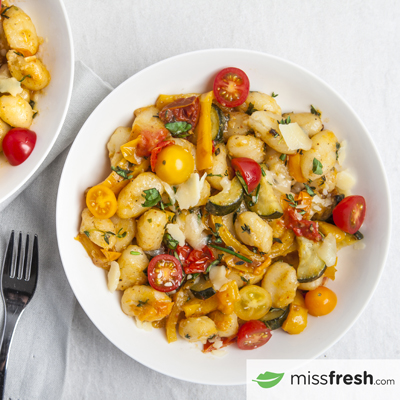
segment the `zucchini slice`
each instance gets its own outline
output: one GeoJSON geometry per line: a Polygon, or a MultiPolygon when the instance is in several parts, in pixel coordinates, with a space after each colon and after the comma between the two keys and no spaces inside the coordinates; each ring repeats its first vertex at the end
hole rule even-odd
{"type": "Polygon", "coordinates": [[[206,206],[206,210],[210,213],[217,216],[223,216],[232,213],[237,210],[240,206],[243,198],[243,189],[241,184],[237,177],[234,177],[231,183],[231,186],[228,192],[222,191],[216,195],[209,198],[206,206]]]}
{"type": "Polygon", "coordinates": [[[222,111],[219,107],[214,104],[212,104],[211,113],[211,126],[212,140],[216,142],[218,142],[222,140],[225,127],[227,121],[222,111]]]}
{"type": "Polygon", "coordinates": [[[203,278],[201,278],[199,282],[193,285],[190,289],[192,293],[196,298],[205,300],[216,294],[216,292],[213,288],[212,282],[209,280],[207,281],[203,278]]]}
{"type": "Polygon", "coordinates": [[[321,243],[310,240],[300,236],[297,237],[299,260],[299,265],[297,269],[297,278],[298,282],[303,283],[310,282],[315,280],[321,277],[325,271],[326,267],[325,262],[318,257],[317,251],[321,243]]]}
{"type": "MultiPolygon", "coordinates": [[[[271,219],[275,219],[280,218],[283,214],[283,210],[280,204],[273,191],[273,187],[268,181],[267,176],[262,176],[260,182],[260,188],[257,202],[254,204],[252,196],[245,194],[245,201],[247,206],[251,211],[255,212],[263,218],[271,219]]],[[[261,167],[265,171],[267,169],[266,165],[262,164],[261,167]]]]}
{"type": "Polygon", "coordinates": [[[273,330],[280,328],[287,317],[289,313],[289,306],[288,306],[283,309],[275,308],[271,308],[269,312],[263,317],[259,320],[262,322],[269,328],[273,330]]]}

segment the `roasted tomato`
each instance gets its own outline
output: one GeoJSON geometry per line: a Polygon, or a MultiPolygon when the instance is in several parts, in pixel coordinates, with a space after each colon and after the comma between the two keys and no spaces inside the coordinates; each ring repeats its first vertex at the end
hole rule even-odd
{"type": "Polygon", "coordinates": [[[154,173],[158,155],[164,147],[165,147],[176,144],[172,141],[161,141],[151,152],[150,163],[152,171],[153,171],[154,173]]]}
{"type": "Polygon", "coordinates": [[[318,317],[326,315],[333,311],[336,306],[337,302],[337,297],[335,293],[331,290],[323,286],[317,288],[308,292],[305,297],[305,304],[308,311],[310,315],[318,317]]]}
{"type": "Polygon", "coordinates": [[[215,258],[212,252],[208,246],[204,246],[201,250],[192,250],[186,260],[184,268],[186,274],[201,273],[206,271],[208,267],[215,258]]]}
{"type": "Polygon", "coordinates": [[[25,128],[13,128],[4,137],[2,145],[4,154],[11,165],[16,166],[21,164],[29,157],[33,150],[35,146],[37,137],[35,132],[25,128]]]}
{"type": "Polygon", "coordinates": [[[158,131],[147,131],[145,130],[140,133],[141,138],[136,148],[136,155],[139,157],[147,157],[151,155],[151,151],[158,146],[158,144],[166,138],[168,134],[168,130],[162,129],[158,131]]]}
{"type": "Polygon", "coordinates": [[[333,218],[335,225],[344,231],[350,234],[356,233],[364,222],[366,211],[366,203],[364,197],[354,195],[346,197],[334,208],[333,213],[333,218]]]}
{"type": "Polygon", "coordinates": [[[289,206],[285,211],[285,217],[284,219],[286,228],[293,230],[296,236],[302,236],[310,240],[317,241],[322,240],[322,236],[318,231],[318,227],[317,222],[304,219],[302,215],[298,213],[294,207],[289,206]]]}
{"type": "Polygon", "coordinates": [[[239,330],[238,333],[237,343],[239,348],[243,350],[252,350],[262,346],[268,342],[272,336],[271,331],[265,324],[260,321],[256,320],[251,320],[242,325],[239,330]]]}
{"type": "MultiPolygon", "coordinates": [[[[227,346],[232,344],[236,341],[237,337],[237,335],[233,335],[233,336],[221,338],[222,344],[223,345],[217,348],[220,349],[227,346]]],[[[211,352],[218,349],[215,347],[213,342],[207,341],[203,346],[203,353],[211,352]]]]}
{"type": "Polygon", "coordinates": [[[254,191],[260,182],[262,174],[260,165],[252,159],[243,157],[241,158],[236,158],[232,159],[231,163],[232,167],[235,171],[239,178],[243,178],[244,181],[247,187],[245,188],[249,194],[254,191]]]}
{"type": "Polygon", "coordinates": [[[89,210],[95,218],[103,219],[107,219],[112,217],[116,213],[118,205],[117,204],[117,200],[115,195],[111,189],[103,185],[98,185],[91,188],[88,192],[86,196],[86,203],[89,210]]]}
{"type": "Polygon", "coordinates": [[[162,255],[155,256],[150,262],[148,266],[148,280],[151,286],[155,289],[161,292],[169,292],[174,290],[178,288],[182,281],[182,268],[180,262],[173,256],[166,254],[160,254],[162,255]]]}
{"type": "Polygon", "coordinates": [[[191,129],[194,129],[196,126],[199,118],[200,112],[200,107],[199,98],[196,96],[192,96],[187,98],[180,98],[165,106],[159,113],[159,117],[163,123],[170,123],[178,121],[183,121],[191,124],[191,129]]]}
{"type": "Polygon", "coordinates": [[[184,266],[186,265],[186,261],[193,248],[187,245],[183,246],[179,246],[179,244],[176,249],[177,250],[175,250],[182,265],[184,266]]]}
{"type": "Polygon", "coordinates": [[[250,86],[248,77],[243,71],[237,68],[230,67],[222,70],[218,73],[214,81],[213,89],[216,100],[222,105],[226,107],[236,107],[244,103],[248,95],[250,86]]]}

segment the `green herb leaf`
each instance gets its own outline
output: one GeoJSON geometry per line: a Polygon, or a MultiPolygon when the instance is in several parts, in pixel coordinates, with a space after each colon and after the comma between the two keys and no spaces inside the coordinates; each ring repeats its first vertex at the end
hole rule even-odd
{"type": "Polygon", "coordinates": [[[256,192],[254,196],[252,196],[250,203],[249,201],[249,206],[252,207],[258,202],[260,188],[260,184],[258,184],[256,190],[256,192]]]}
{"type": "Polygon", "coordinates": [[[221,149],[218,147],[215,151],[214,153],[216,157],[217,156],[220,154],[221,149]]]}
{"type": "Polygon", "coordinates": [[[26,78],[32,78],[32,76],[28,74],[29,75],[26,75],[19,81],[20,83],[24,81],[26,78]]]}
{"type": "Polygon", "coordinates": [[[152,219],[151,218],[146,220],[149,221],[147,222],[152,223],[152,219]]]}
{"type": "Polygon", "coordinates": [[[127,232],[126,231],[122,233],[119,232],[121,232],[123,228],[121,228],[117,233],[116,237],[119,238],[124,238],[127,234],[127,232]]]}
{"type": "Polygon", "coordinates": [[[251,114],[255,112],[258,110],[254,108],[254,104],[250,102],[248,106],[248,109],[246,110],[246,114],[251,115],[253,115],[251,114]]]}
{"type": "Polygon", "coordinates": [[[281,121],[277,120],[278,124],[289,124],[291,123],[291,119],[289,115],[286,119],[282,119],[281,121]]]}
{"type": "Polygon", "coordinates": [[[313,173],[314,173],[318,175],[322,175],[323,173],[323,166],[321,162],[318,159],[314,158],[313,161],[313,169],[312,167],[313,173]]]}
{"type": "Polygon", "coordinates": [[[219,256],[218,254],[218,259],[213,261],[208,267],[205,272],[206,274],[210,272],[211,268],[221,263],[223,256],[221,253],[219,256]]]}
{"type": "Polygon", "coordinates": [[[214,174],[211,173],[207,174],[207,177],[221,177],[222,179],[222,175],[220,174],[214,174]]]}
{"type": "Polygon", "coordinates": [[[173,122],[165,124],[165,126],[174,136],[174,134],[177,135],[184,133],[188,131],[192,128],[192,125],[184,121],[176,121],[178,122],[173,122]]]}
{"type": "Polygon", "coordinates": [[[19,56],[25,57],[24,56],[22,53],[16,51],[13,52],[18,55],[19,56]]]}
{"type": "Polygon", "coordinates": [[[313,197],[314,196],[317,194],[312,190],[316,188],[312,187],[308,186],[310,185],[304,184],[305,187],[308,194],[313,197]]]}
{"type": "Polygon", "coordinates": [[[271,97],[275,98],[276,97],[280,94],[274,94],[276,93],[272,92],[271,97]]]}
{"type": "Polygon", "coordinates": [[[138,305],[137,303],[136,307],[142,307],[142,306],[147,304],[149,300],[148,298],[146,301],[143,301],[139,300],[138,305]]]}
{"type": "Polygon", "coordinates": [[[4,8],[6,9],[1,13],[1,16],[7,19],[11,18],[4,14],[13,6],[11,6],[9,7],[4,8]]]}
{"type": "Polygon", "coordinates": [[[164,244],[170,249],[173,250],[177,249],[178,245],[179,245],[179,241],[173,238],[169,233],[165,233],[163,239],[164,244]]]}
{"type": "Polygon", "coordinates": [[[84,233],[89,239],[90,236],[90,232],[86,230],[85,229],[84,233]]]}
{"type": "Polygon", "coordinates": [[[297,207],[298,204],[296,200],[295,202],[294,196],[291,194],[286,194],[286,199],[284,200],[290,204],[288,205],[294,208],[297,207]]]}
{"type": "Polygon", "coordinates": [[[249,263],[252,263],[252,260],[235,252],[234,251],[227,248],[226,248],[212,244],[209,245],[209,246],[221,251],[222,251],[235,256],[249,263]]]}
{"type": "Polygon", "coordinates": [[[141,253],[137,251],[131,251],[130,254],[133,255],[141,255],[141,253]]]}
{"type": "Polygon", "coordinates": [[[32,100],[30,100],[29,103],[32,109],[34,108],[35,104],[36,103],[32,100]]]}
{"type": "Polygon", "coordinates": [[[273,138],[275,138],[279,137],[279,133],[275,130],[274,129],[270,129],[269,133],[275,137],[273,138]]]}
{"type": "Polygon", "coordinates": [[[142,205],[142,207],[151,207],[155,206],[158,202],[162,202],[162,200],[161,196],[159,192],[156,188],[150,188],[152,189],[144,190],[142,195],[145,199],[145,201],[142,205]]]}
{"type": "Polygon", "coordinates": [[[241,226],[242,230],[242,232],[248,232],[246,233],[251,234],[251,230],[249,226],[246,224],[243,225],[245,226],[241,226]]]}
{"type": "Polygon", "coordinates": [[[341,146],[340,143],[336,142],[336,160],[338,160],[339,156],[339,151],[341,146]]]}
{"type": "Polygon", "coordinates": [[[118,167],[111,166],[111,169],[125,180],[128,180],[133,178],[132,171],[131,171],[128,169],[122,169],[121,167],[117,166],[118,167]]]}
{"type": "Polygon", "coordinates": [[[312,114],[316,115],[320,117],[321,116],[321,112],[320,112],[316,109],[315,108],[312,104],[311,106],[311,110],[310,110],[312,114]]]}
{"type": "Polygon", "coordinates": [[[263,167],[260,167],[261,169],[262,176],[265,177],[266,175],[265,171],[264,171],[263,167]]]}
{"type": "Polygon", "coordinates": [[[279,156],[280,160],[285,161],[287,157],[287,155],[285,154],[281,154],[280,158],[279,156]]]}
{"type": "Polygon", "coordinates": [[[283,243],[281,239],[279,238],[273,238],[273,242],[276,243],[274,242],[282,244],[283,243]]]}
{"type": "Polygon", "coordinates": [[[241,280],[245,282],[247,284],[248,284],[250,280],[245,278],[244,276],[241,276],[241,280]]]}
{"type": "Polygon", "coordinates": [[[187,334],[184,336],[188,339],[189,339],[192,337],[188,334],[187,334]]]}
{"type": "Polygon", "coordinates": [[[247,194],[249,195],[248,187],[241,174],[239,170],[236,170],[236,175],[246,193],[247,194]]]}

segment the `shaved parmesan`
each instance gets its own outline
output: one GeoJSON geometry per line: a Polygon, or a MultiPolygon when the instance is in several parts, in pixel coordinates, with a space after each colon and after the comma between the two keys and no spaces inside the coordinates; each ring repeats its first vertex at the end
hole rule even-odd
{"type": "Polygon", "coordinates": [[[166,229],[169,234],[176,240],[178,241],[180,246],[184,246],[185,244],[185,236],[178,224],[167,224],[166,229]]]}
{"type": "Polygon", "coordinates": [[[324,239],[324,240],[319,248],[318,247],[317,253],[319,257],[320,258],[324,261],[327,267],[328,267],[332,266],[336,264],[337,252],[336,240],[335,236],[331,233],[329,233],[324,239]]]}
{"type": "Polygon", "coordinates": [[[356,182],[356,181],[353,175],[352,175],[347,171],[342,171],[338,173],[337,174],[336,181],[336,185],[337,187],[345,192],[349,192],[356,182]]]}
{"type": "Polygon", "coordinates": [[[18,94],[22,93],[23,90],[19,81],[13,77],[12,78],[0,79],[0,92],[3,93],[8,93],[15,97],[18,94]]]}
{"type": "Polygon", "coordinates": [[[200,179],[198,173],[192,173],[189,179],[185,182],[179,185],[177,192],[175,196],[176,199],[179,204],[181,210],[186,210],[192,207],[196,206],[200,199],[201,195],[201,191],[203,187],[205,178],[206,178],[206,174],[200,179]]]}
{"type": "Polygon", "coordinates": [[[118,285],[120,277],[120,269],[119,265],[116,261],[112,261],[111,264],[110,269],[108,273],[108,287],[109,291],[113,293],[116,289],[118,285]]]}
{"type": "Polygon", "coordinates": [[[216,266],[212,268],[211,269],[209,275],[210,281],[212,282],[214,290],[219,290],[224,284],[229,282],[230,281],[226,276],[226,268],[223,266],[216,266]]]}
{"type": "Polygon", "coordinates": [[[172,188],[169,184],[163,181],[161,181],[164,188],[170,199],[172,204],[174,205],[176,201],[175,194],[174,190],[172,188]]]}
{"type": "Polygon", "coordinates": [[[195,212],[186,216],[185,224],[184,233],[186,240],[193,248],[198,249],[202,249],[207,243],[207,235],[204,231],[205,227],[201,220],[200,220],[195,212]]]}
{"type": "Polygon", "coordinates": [[[279,129],[290,151],[291,150],[296,150],[301,149],[306,150],[310,150],[312,146],[312,141],[301,127],[300,127],[296,121],[295,123],[285,124],[280,124],[279,129]]]}

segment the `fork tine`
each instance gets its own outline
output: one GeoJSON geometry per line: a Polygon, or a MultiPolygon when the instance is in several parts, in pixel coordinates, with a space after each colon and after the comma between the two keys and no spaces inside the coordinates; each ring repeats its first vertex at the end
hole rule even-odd
{"type": "Polygon", "coordinates": [[[30,277],[31,269],[32,253],[30,243],[30,239],[29,234],[27,234],[26,238],[25,247],[25,251],[24,264],[25,278],[24,276],[25,281],[29,281],[30,277]]]}
{"type": "Polygon", "coordinates": [[[39,255],[38,236],[34,234],[34,237],[31,255],[31,259],[30,266],[31,266],[30,271],[30,280],[37,282],[39,263],[39,255]]]}
{"type": "Polygon", "coordinates": [[[23,247],[22,232],[19,232],[18,242],[17,257],[16,273],[18,281],[19,280],[21,280],[23,276],[24,270],[24,254],[23,247]]]}
{"type": "Polygon", "coordinates": [[[12,269],[13,258],[14,250],[14,231],[12,231],[10,237],[7,247],[6,251],[6,255],[4,259],[3,268],[3,274],[6,274],[11,275],[12,269]]]}

